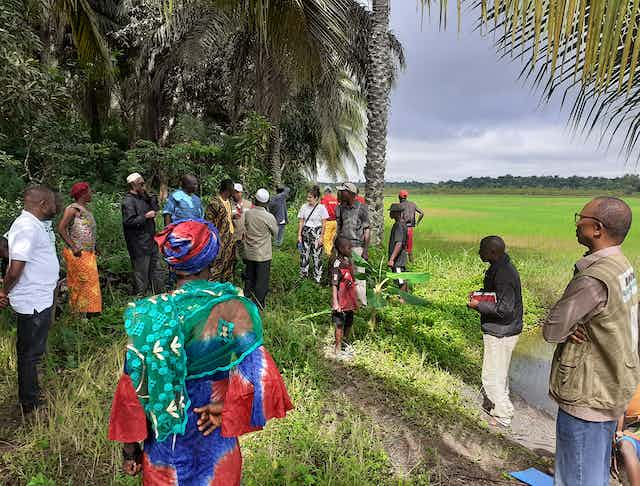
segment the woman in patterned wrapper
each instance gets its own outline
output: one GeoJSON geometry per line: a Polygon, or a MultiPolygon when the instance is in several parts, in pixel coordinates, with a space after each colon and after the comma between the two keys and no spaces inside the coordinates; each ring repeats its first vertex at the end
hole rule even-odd
{"type": "Polygon", "coordinates": [[[283,381],[272,358],[262,345],[262,326],[257,307],[232,284],[208,281],[210,264],[216,257],[219,247],[217,229],[205,220],[187,220],[173,223],[155,237],[163,257],[178,275],[177,291],[132,302],[124,313],[125,328],[129,338],[124,369],[114,396],[109,427],[109,438],[123,443],[124,471],[132,476],[142,471],[144,486],[203,485],[240,485],[242,461],[237,436],[261,429],[270,418],[281,418],[293,408],[283,381]]]}
{"type": "Polygon", "coordinates": [[[90,316],[102,312],[102,298],[97,264],[96,247],[97,228],[95,219],[88,206],[92,199],[92,190],[87,182],[78,182],[71,187],[70,195],[75,201],[66,208],[58,226],[58,232],[65,243],[63,254],[67,269],[67,282],[69,289],[69,303],[72,310],[77,313],[90,316]]]}

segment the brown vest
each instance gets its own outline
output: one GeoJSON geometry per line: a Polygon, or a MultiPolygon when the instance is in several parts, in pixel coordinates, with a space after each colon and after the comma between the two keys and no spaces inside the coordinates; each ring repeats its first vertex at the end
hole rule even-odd
{"type": "Polygon", "coordinates": [[[584,325],[588,339],[584,344],[576,344],[568,341],[557,346],[553,357],[550,380],[550,395],[561,404],[607,410],[623,409],[629,403],[640,381],[640,363],[638,355],[638,292],[634,271],[628,260],[621,254],[600,259],[574,277],[588,276],[599,280],[607,287],[608,299],[605,308],[584,325]]]}

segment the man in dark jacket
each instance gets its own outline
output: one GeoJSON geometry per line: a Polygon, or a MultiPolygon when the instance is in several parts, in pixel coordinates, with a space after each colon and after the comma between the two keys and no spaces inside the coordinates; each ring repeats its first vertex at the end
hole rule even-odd
{"type": "Polygon", "coordinates": [[[160,293],[163,289],[163,274],[159,261],[158,249],[153,238],[156,232],[155,223],[156,212],[159,208],[157,198],[146,191],[145,182],[142,176],[136,172],[127,177],[127,181],[129,190],[125,196],[121,206],[125,241],[132,262],[134,278],[134,291],[136,295],[145,295],[149,289],[150,283],[152,293],[160,293]]]}
{"type": "Polygon", "coordinates": [[[276,237],[275,244],[278,248],[282,245],[284,237],[285,228],[288,221],[287,199],[291,191],[289,187],[282,186],[277,188],[276,193],[269,201],[269,210],[274,216],[278,225],[278,232],[276,237]]]}
{"type": "Polygon", "coordinates": [[[493,425],[510,426],[514,409],[509,397],[509,382],[508,375],[512,352],[516,345],[523,326],[523,309],[520,277],[505,250],[505,242],[498,236],[488,236],[481,240],[479,254],[482,261],[491,264],[485,274],[483,290],[471,294],[468,307],[477,310],[481,317],[481,325],[483,333],[484,349],[482,380],[485,397],[492,403],[486,407],[493,418],[493,425]]]}

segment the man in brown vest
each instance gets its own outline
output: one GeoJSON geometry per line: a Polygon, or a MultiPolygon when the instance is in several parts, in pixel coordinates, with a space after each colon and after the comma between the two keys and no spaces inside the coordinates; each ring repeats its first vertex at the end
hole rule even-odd
{"type": "Polygon", "coordinates": [[[616,422],[630,401],[639,382],[640,364],[638,356],[638,299],[637,284],[633,268],[622,252],[620,247],[630,229],[632,217],[630,207],[619,198],[601,197],[590,201],[576,217],[576,233],[578,242],[588,248],[588,252],[575,265],[575,273],[561,298],[553,307],[543,325],[543,333],[546,340],[557,344],[551,367],[550,394],[559,406],[556,428],[556,459],[554,485],[559,486],[608,486],[612,438],[616,427],[616,422]]]}

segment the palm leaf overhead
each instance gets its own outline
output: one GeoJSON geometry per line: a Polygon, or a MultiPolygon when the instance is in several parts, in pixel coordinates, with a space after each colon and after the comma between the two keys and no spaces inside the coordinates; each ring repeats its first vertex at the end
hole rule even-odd
{"type": "MultiPolygon", "coordinates": [[[[588,133],[599,127],[601,142],[610,141],[622,134],[622,148],[629,157],[636,147],[640,133],[640,92],[636,82],[640,74],[640,43],[638,36],[640,25],[640,0],[473,0],[472,5],[480,18],[478,26],[495,36],[497,46],[503,55],[526,61],[522,76],[528,78],[535,88],[541,88],[546,101],[559,91],[563,104],[573,99],[570,117],[573,129],[588,133]]],[[[419,0],[423,7],[429,7],[432,0],[419,0]]],[[[446,9],[446,0],[440,0],[441,11],[446,9]]],[[[460,15],[462,1],[458,0],[458,11],[460,15]]]]}
{"type": "Polygon", "coordinates": [[[637,36],[640,13],[640,2],[636,0],[589,1],[585,0],[537,0],[531,8],[528,4],[520,6],[519,21],[515,20],[514,8],[509,3],[489,9],[486,18],[492,18],[496,29],[503,30],[497,44],[508,53],[516,53],[528,61],[523,74],[533,80],[535,86],[541,86],[547,99],[560,90],[564,102],[577,92],[570,114],[573,128],[590,134],[596,128],[600,129],[600,141],[613,140],[620,132],[623,140],[621,148],[630,157],[638,141],[640,122],[640,93],[635,82],[638,78],[640,47],[637,36]]]}
{"type": "Polygon", "coordinates": [[[88,0],[53,0],[53,8],[60,12],[71,28],[73,40],[80,61],[83,66],[90,67],[107,76],[110,76],[111,59],[110,52],[99,26],[99,18],[88,0]]]}

